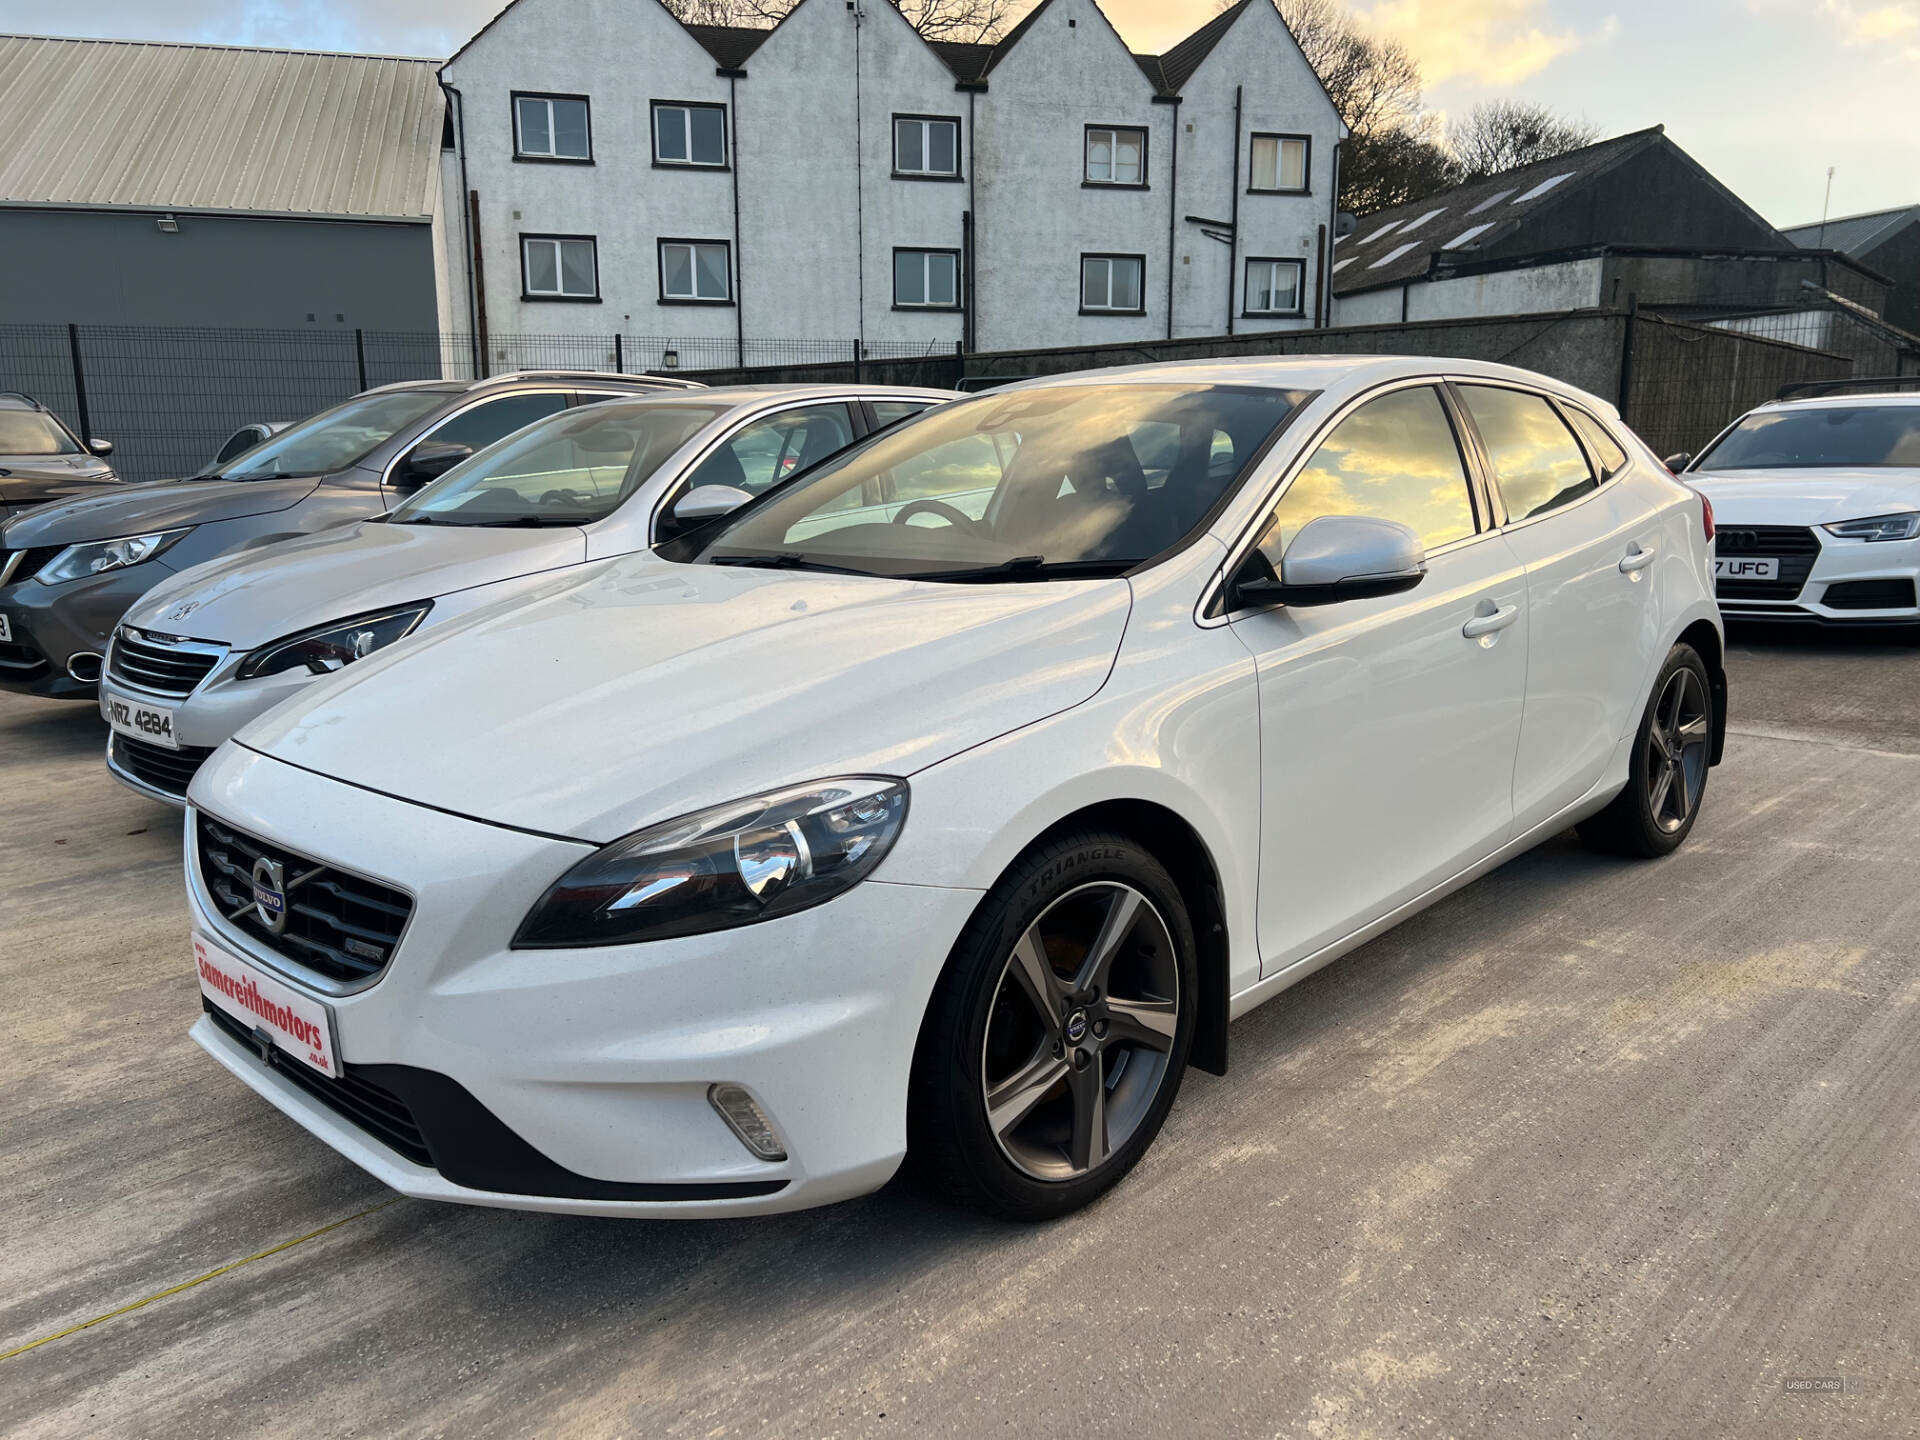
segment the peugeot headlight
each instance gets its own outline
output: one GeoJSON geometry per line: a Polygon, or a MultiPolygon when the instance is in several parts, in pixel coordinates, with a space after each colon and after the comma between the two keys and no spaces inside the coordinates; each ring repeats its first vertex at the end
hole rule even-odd
{"type": "Polygon", "coordinates": [[[907,808],[907,783],[882,777],[853,777],[826,780],[751,797],[638,831],[604,847],[566,872],[536,904],[513,939],[515,949],[605,945],[691,935],[759,922],[817,905],[851,888],[873,871],[898,837],[907,808]]]}
{"type": "Polygon", "coordinates": [[[1920,510],[1832,523],[1822,527],[1837,537],[1873,542],[1909,540],[1920,534],[1920,510]]]}
{"type": "Polygon", "coordinates": [[[62,550],[33,577],[41,583],[51,585],[136,565],[156,557],[188,533],[192,526],[179,529],[116,539],[72,545],[62,550]]]}
{"type": "Polygon", "coordinates": [[[328,674],[413,632],[431,608],[431,602],[424,602],[397,609],[371,613],[289,636],[259,648],[238,668],[237,679],[251,679],[305,667],[311,674],[328,674]]]}

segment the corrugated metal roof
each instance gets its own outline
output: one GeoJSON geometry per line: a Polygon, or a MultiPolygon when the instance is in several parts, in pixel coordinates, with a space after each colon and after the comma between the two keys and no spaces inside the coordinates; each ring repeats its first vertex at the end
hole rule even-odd
{"type": "Polygon", "coordinates": [[[422,220],[431,216],[436,198],[443,104],[432,60],[198,45],[0,35],[0,204],[153,209],[422,220]]]}
{"type": "Polygon", "coordinates": [[[1856,256],[1878,244],[1906,225],[1920,222],[1920,205],[1911,205],[1860,215],[1833,218],[1823,224],[1818,222],[1786,229],[1782,232],[1802,248],[1825,248],[1856,256]]]}

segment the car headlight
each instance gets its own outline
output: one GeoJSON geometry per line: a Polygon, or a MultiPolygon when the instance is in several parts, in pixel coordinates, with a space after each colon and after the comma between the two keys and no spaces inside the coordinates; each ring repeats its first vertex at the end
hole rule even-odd
{"type": "Polygon", "coordinates": [[[760,922],[820,904],[859,883],[880,863],[899,834],[908,806],[907,782],[879,776],[831,779],[759,795],[653,826],[611,843],[563,874],[534,907],[511,942],[516,949],[606,945],[691,935],[760,922]]]}
{"type": "Polygon", "coordinates": [[[187,534],[192,526],[179,529],[116,539],[72,545],[62,550],[33,577],[41,583],[50,585],[133,566],[154,558],[187,534]]]}
{"type": "Polygon", "coordinates": [[[1837,537],[1867,541],[1895,541],[1913,539],[1920,531],[1920,510],[1832,523],[1822,527],[1837,537]]]}
{"type": "Polygon", "coordinates": [[[314,674],[328,674],[411,633],[431,609],[431,601],[396,609],[371,613],[289,636],[259,648],[239,667],[236,679],[250,679],[304,667],[314,674]]]}

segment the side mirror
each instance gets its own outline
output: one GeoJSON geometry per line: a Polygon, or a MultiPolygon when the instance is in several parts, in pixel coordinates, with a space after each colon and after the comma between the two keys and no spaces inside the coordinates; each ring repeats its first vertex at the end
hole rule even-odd
{"type": "Polygon", "coordinates": [[[1691,453],[1680,452],[1666,457],[1662,462],[1668,470],[1676,474],[1684,470],[1695,457],[1691,453]]]}
{"type": "Polygon", "coordinates": [[[471,456],[474,452],[472,446],[446,442],[425,441],[415,447],[409,456],[404,467],[397,471],[394,478],[397,488],[409,489],[418,488],[436,478],[471,456]]]}
{"type": "Polygon", "coordinates": [[[751,493],[738,487],[720,484],[709,484],[692,488],[674,504],[671,510],[672,518],[682,527],[696,525],[729,513],[754,498],[751,493]]]}
{"type": "Polygon", "coordinates": [[[1258,551],[1251,557],[1234,584],[1235,606],[1278,603],[1290,606],[1315,606],[1402,593],[1418,585],[1427,575],[1423,544],[1414,531],[1400,523],[1376,518],[1352,516],[1321,516],[1301,528],[1283,554],[1279,579],[1273,578],[1269,559],[1258,551]]]}
{"type": "Polygon", "coordinates": [[[87,441],[87,448],[93,455],[104,458],[113,454],[114,444],[110,440],[92,438],[87,441]]]}

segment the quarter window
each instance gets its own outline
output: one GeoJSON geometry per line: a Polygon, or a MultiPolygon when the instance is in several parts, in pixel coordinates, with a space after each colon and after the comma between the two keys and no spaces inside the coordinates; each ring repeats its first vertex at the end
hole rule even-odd
{"type": "Polygon", "coordinates": [[[903,250],[894,251],[894,305],[900,308],[952,309],[958,307],[958,252],[945,250],[903,250]]]}
{"type": "Polygon", "coordinates": [[[1086,132],[1084,181],[1089,184],[1140,187],[1145,185],[1146,130],[1142,129],[1102,127],[1089,127],[1086,132]]]}
{"type": "Polygon", "coordinates": [[[1576,430],[1587,440],[1590,450],[1600,463],[1602,480],[1610,479],[1628,464],[1628,457],[1625,451],[1597,418],[1580,409],[1567,407],[1576,430]]]}
{"type": "Polygon", "coordinates": [[[596,241],[593,237],[523,236],[522,241],[523,278],[523,299],[597,299],[598,289],[596,241]]]}
{"type": "Polygon", "coordinates": [[[726,111],[722,105],[655,101],[653,105],[654,159],[658,165],[725,168],[727,160],[726,111]]]}
{"type": "Polygon", "coordinates": [[[1311,140],[1305,136],[1255,133],[1251,138],[1249,189],[1257,192],[1304,193],[1308,192],[1308,167],[1311,140]]]}
{"type": "Polygon", "coordinates": [[[588,161],[591,157],[589,105],[585,97],[518,94],[514,98],[516,157],[525,159],[588,161]]]}
{"type": "Polygon", "coordinates": [[[730,248],[727,242],[662,240],[659,246],[662,300],[697,303],[727,303],[731,302],[730,279],[730,248]]]}
{"type": "Polygon", "coordinates": [[[916,400],[876,400],[868,403],[877,429],[885,429],[898,422],[918,414],[929,408],[933,401],[916,400]]]}
{"type": "Polygon", "coordinates": [[[1300,316],[1303,312],[1304,260],[1253,258],[1247,261],[1244,299],[1246,314],[1251,315],[1300,316]]]}
{"type": "Polygon", "coordinates": [[[1081,261],[1081,307],[1083,312],[1136,314],[1143,313],[1143,256],[1085,255],[1081,261]]]}
{"type": "Polygon", "coordinates": [[[897,116],[894,120],[894,172],[900,176],[954,178],[959,175],[958,154],[959,122],[955,119],[897,116]]]}
{"type": "Polygon", "coordinates": [[[1596,489],[1598,485],[1573,435],[1545,397],[1512,389],[1464,384],[1458,388],[1484,444],[1510,520],[1519,520],[1550,511],[1596,489]]]}
{"type": "Polygon", "coordinates": [[[1395,391],[1362,405],[1335,427],[1284,492],[1260,541],[1260,548],[1277,569],[1286,547],[1305,524],[1323,516],[1361,516],[1388,519],[1411,527],[1429,550],[1475,534],[1475,521],[1465,466],[1455,433],[1437,391],[1427,385],[1395,391]]]}

